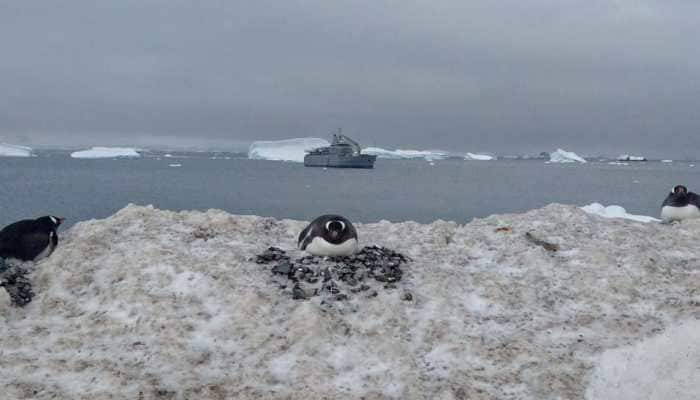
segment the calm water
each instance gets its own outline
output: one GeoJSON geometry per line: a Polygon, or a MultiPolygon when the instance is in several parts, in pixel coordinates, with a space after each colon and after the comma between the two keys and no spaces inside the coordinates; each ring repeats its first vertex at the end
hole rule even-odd
{"type": "Polygon", "coordinates": [[[53,214],[69,218],[69,222],[109,216],[129,203],[150,204],[160,208],[177,210],[219,208],[233,213],[304,219],[331,212],[344,214],[352,220],[367,222],[380,220],[429,222],[438,219],[462,222],[496,213],[524,211],[554,202],[584,205],[593,202],[622,205],[630,212],[657,216],[661,202],[673,184],[683,183],[700,191],[700,167],[691,167],[688,162],[664,163],[653,162],[619,166],[597,163],[578,165],[545,164],[542,160],[480,162],[455,160],[439,161],[433,165],[417,160],[378,160],[375,170],[316,169],[293,163],[251,160],[240,158],[210,159],[211,154],[196,154],[183,158],[160,158],[154,155],[135,160],[77,160],[68,158],[67,154],[53,152],[30,158],[0,158],[0,226],[24,218],[53,214]],[[177,168],[169,167],[174,163],[183,164],[177,168]]]}

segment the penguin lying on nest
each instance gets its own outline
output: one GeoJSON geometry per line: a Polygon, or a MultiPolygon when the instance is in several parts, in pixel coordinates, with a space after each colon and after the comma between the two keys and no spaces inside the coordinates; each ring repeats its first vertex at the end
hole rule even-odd
{"type": "Polygon", "coordinates": [[[313,255],[325,257],[349,256],[357,252],[358,246],[357,232],[351,222],[346,218],[339,215],[322,215],[311,222],[300,234],[298,238],[298,248],[313,255]]]}
{"type": "MultiPolygon", "coordinates": [[[[335,301],[347,300],[354,296],[362,296],[370,298],[378,295],[378,290],[394,290],[404,274],[400,266],[411,261],[408,257],[387,248],[375,246],[365,247],[358,251],[358,235],[356,229],[348,219],[339,215],[324,215],[315,219],[302,230],[297,240],[298,249],[311,254],[294,260],[282,249],[271,247],[256,257],[255,262],[259,264],[271,264],[272,281],[284,292],[288,292],[293,299],[299,300],[319,296],[323,297],[322,305],[335,301]]],[[[412,300],[412,294],[404,292],[401,298],[407,301],[412,300]]]]}
{"type": "Polygon", "coordinates": [[[690,192],[684,185],[676,185],[671,191],[662,204],[661,217],[664,222],[683,221],[681,220],[696,218],[700,218],[700,197],[696,193],[690,192]]]}
{"type": "Polygon", "coordinates": [[[65,219],[52,216],[46,216],[31,220],[24,220],[13,223],[0,230],[0,287],[4,287],[10,296],[13,304],[17,306],[24,306],[30,302],[34,294],[32,290],[30,281],[26,277],[27,271],[19,265],[10,265],[6,260],[14,259],[21,261],[37,261],[49,256],[55,249],[58,244],[58,238],[57,229],[65,219]]]}

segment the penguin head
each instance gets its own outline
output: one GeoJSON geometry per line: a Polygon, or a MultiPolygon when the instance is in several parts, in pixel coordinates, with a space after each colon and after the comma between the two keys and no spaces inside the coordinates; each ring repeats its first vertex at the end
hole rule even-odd
{"type": "Polygon", "coordinates": [[[324,235],[326,238],[326,240],[332,243],[340,243],[344,237],[347,230],[347,226],[345,222],[339,219],[333,219],[326,222],[324,226],[324,235]]]}
{"type": "Polygon", "coordinates": [[[54,216],[45,216],[38,218],[37,221],[51,230],[56,230],[62,223],[65,219],[65,218],[58,217],[54,216]]]}
{"type": "Polygon", "coordinates": [[[686,187],[682,185],[677,185],[672,188],[671,194],[676,195],[683,195],[683,196],[687,195],[688,191],[686,187]]]}

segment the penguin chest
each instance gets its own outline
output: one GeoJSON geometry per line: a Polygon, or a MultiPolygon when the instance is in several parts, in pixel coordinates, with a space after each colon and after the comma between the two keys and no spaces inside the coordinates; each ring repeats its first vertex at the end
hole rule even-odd
{"type": "Polygon", "coordinates": [[[681,207],[667,206],[662,207],[661,214],[661,218],[666,221],[678,221],[686,219],[700,218],[700,210],[696,205],[689,204],[681,207]]]}
{"type": "Polygon", "coordinates": [[[342,243],[338,244],[329,243],[321,237],[319,236],[314,238],[306,247],[306,251],[314,255],[331,257],[336,256],[346,256],[356,253],[358,244],[356,238],[349,239],[342,243]]]}

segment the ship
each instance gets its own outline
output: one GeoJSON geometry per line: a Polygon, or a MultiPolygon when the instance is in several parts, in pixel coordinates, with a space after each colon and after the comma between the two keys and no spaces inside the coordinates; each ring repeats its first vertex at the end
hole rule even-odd
{"type": "Polygon", "coordinates": [[[362,154],[360,145],[356,142],[342,133],[339,128],[338,134],[333,134],[333,140],[331,146],[317,148],[309,151],[304,158],[304,165],[310,167],[354,168],[365,168],[369,169],[373,168],[377,157],[374,155],[362,154]]]}

